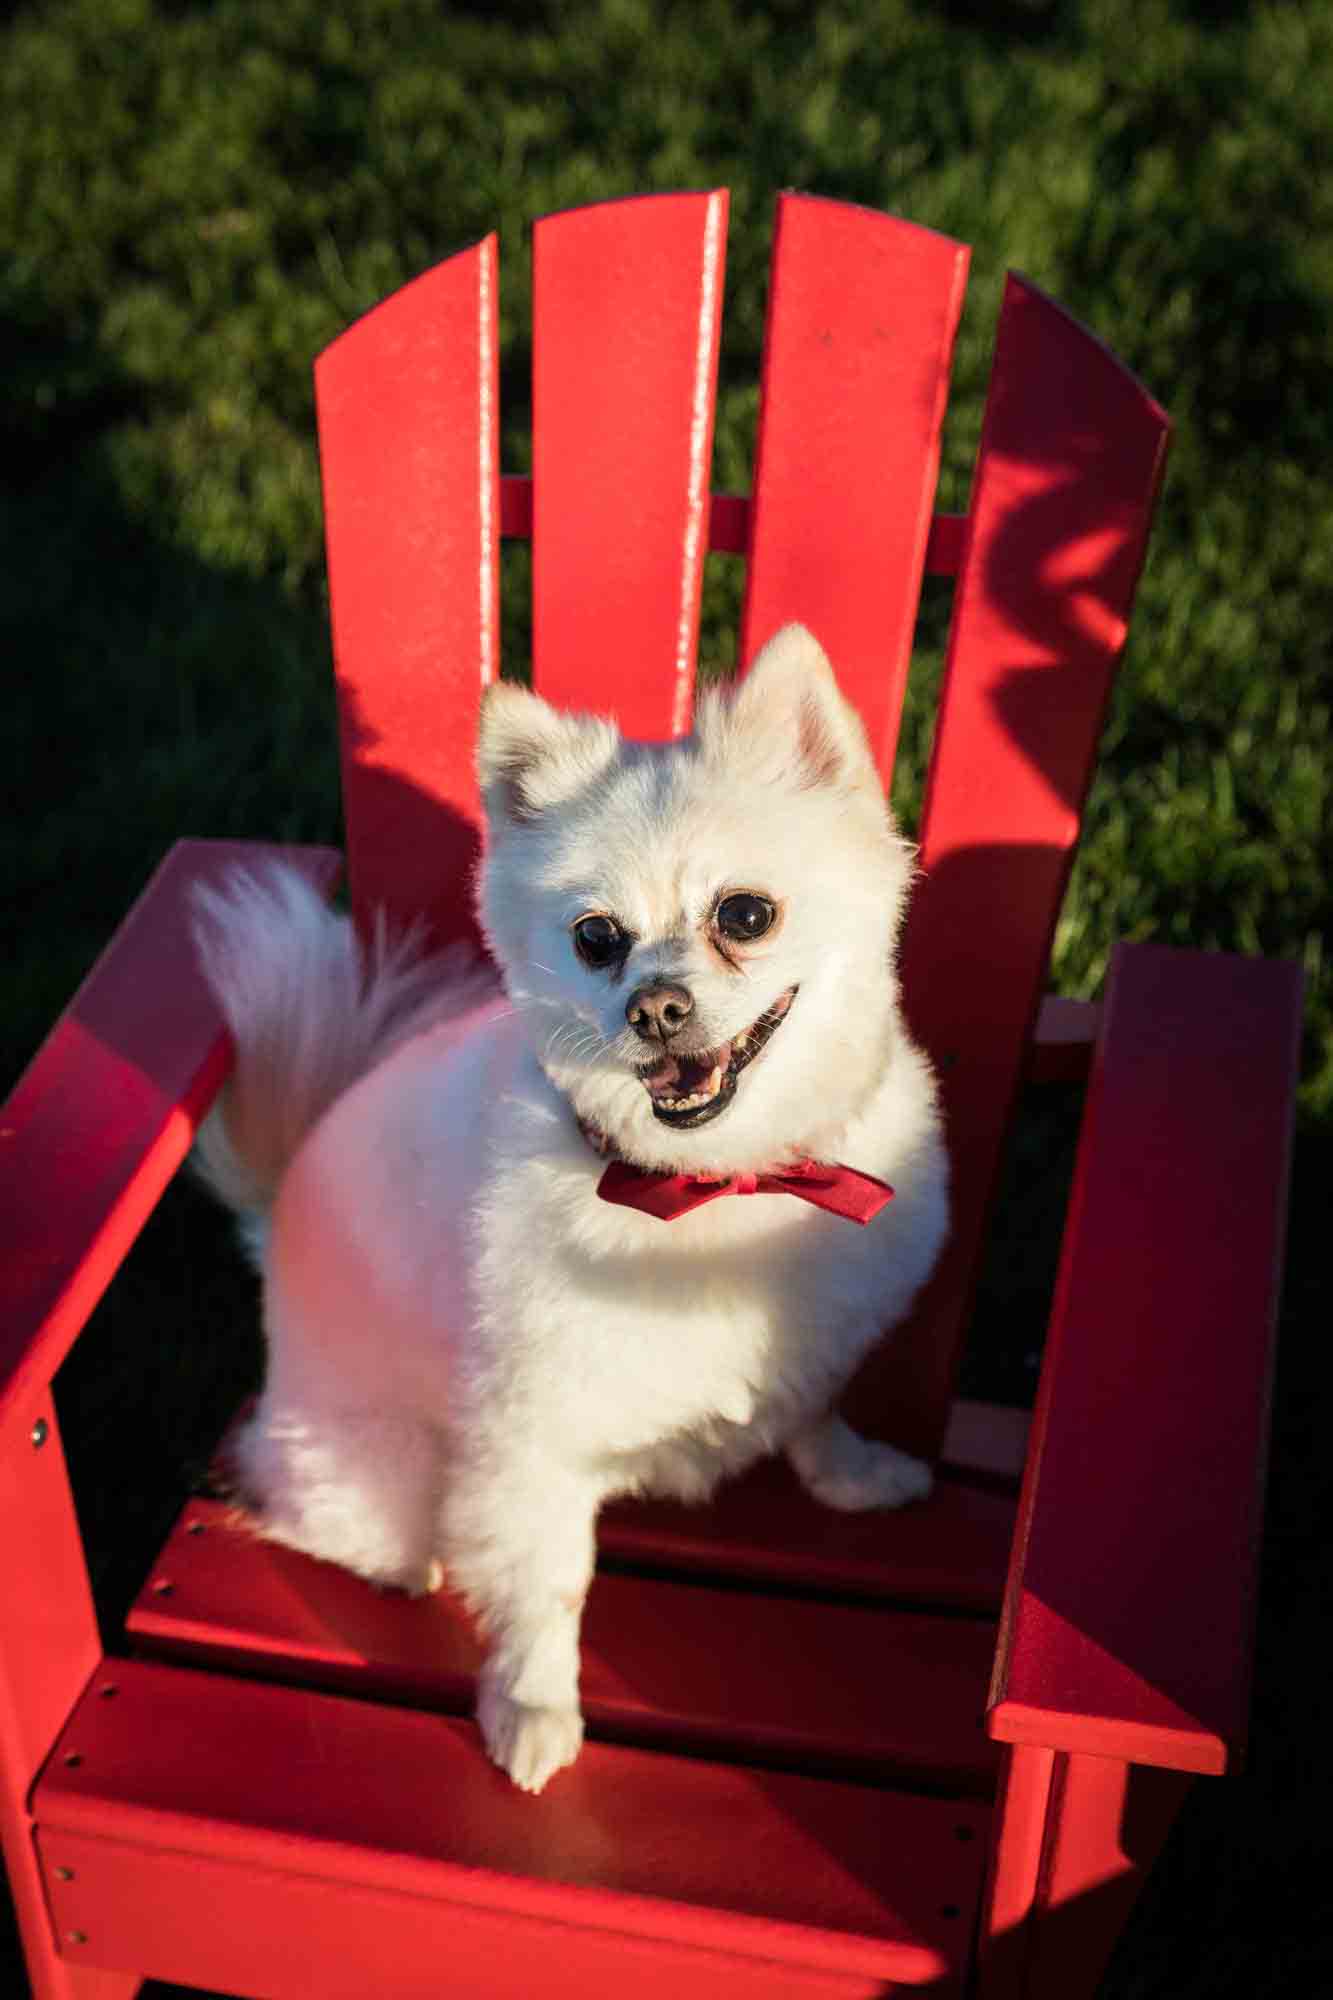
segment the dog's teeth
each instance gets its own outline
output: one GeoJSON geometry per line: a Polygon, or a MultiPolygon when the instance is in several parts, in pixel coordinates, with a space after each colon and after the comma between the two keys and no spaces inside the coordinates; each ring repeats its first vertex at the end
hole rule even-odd
{"type": "Polygon", "coordinates": [[[704,1089],[704,1095],[708,1098],[714,1097],[720,1089],[723,1077],[723,1070],[721,1065],[715,1065],[711,1072],[704,1089]]]}
{"type": "Polygon", "coordinates": [[[684,1097],[661,1097],[658,1101],[663,1108],[672,1111],[683,1111],[700,1107],[712,1101],[720,1087],[720,1073],[714,1070],[718,1080],[715,1087],[708,1087],[684,1097]]]}

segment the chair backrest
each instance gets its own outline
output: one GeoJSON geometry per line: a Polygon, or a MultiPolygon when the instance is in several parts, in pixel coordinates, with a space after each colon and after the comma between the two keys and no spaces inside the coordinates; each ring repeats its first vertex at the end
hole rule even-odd
{"type": "Polygon", "coordinates": [[[927,1453],[939,1447],[1002,1141],[1017,1089],[1158,487],[1169,426],[1161,410],[1114,357],[1031,284],[1009,277],[967,516],[932,518],[940,435],[969,253],[950,239],[870,210],[798,194],[778,199],[753,490],[748,498],[709,494],[727,199],[719,192],[634,198],[546,217],[533,230],[533,475],[505,480],[498,469],[497,254],[493,236],[426,273],[358,322],[318,359],[316,374],[351,887],[358,915],[426,916],[439,938],[471,929],[470,875],[479,840],[472,743],[481,688],[498,673],[500,537],[530,532],[533,545],[533,685],[557,704],[615,714],[628,735],[660,740],[689,730],[704,554],[726,548],[747,558],[741,669],[780,624],[797,617],[817,633],[866,722],[888,785],[924,569],[956,574],[954,610],[920,833],[922,872],[904,946],[904,990],[911,1022],[942,1066],[956,1190],[952,1246],[912,1323],[871,1365],[854,1398],[866,1426],[927,1453]]]}

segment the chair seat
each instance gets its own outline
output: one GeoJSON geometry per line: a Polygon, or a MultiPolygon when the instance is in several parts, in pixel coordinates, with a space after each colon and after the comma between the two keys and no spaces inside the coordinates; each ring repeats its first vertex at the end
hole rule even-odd
{"type": "Polygon", "coordinates": [[[224,1990],[272,1995],[364,1993],[366,1937],[381,1939],[373,1976],[396,1995],[434,1994],[445,1951],[459,1992],[603,1991],[631,1976],[644,1992],[772,1996],[881,1994],[888,1987],[961,1994],[973,1944],[1000,1752],[984,1732],[985,1703],[1016,1503],[1012,1494],[943,1479],[929,1504],[895,1513],[843,1516],[814,1504],[780,1463],[728,1485],[707,1509],[628,1501],[608,1509],[584,1624],[582,1695],[590,1738],[581,1758],[536,1800],[514,1791],[480,1757],[471,1713],[481,1646],[464,1606],[446,1590],[415,1600],[263,1540],[228,1502],[201,1496],[185,1505],[126,1622],[135,1658],[110,1664],[74,1717],[41,1785],[42,1856],[70,1928],[159,1976],[201,1978],[198,1927],[176,1947],[160,1903],[195,1910],[217,1943],[208,1977],[224,1990]],[[275,1984],[272,1942],[312,1933],[322,1956],[275,1984]],[[339,1912],[331,1945],[312,1874],[338,1882],[339,1912]],[[248,1956],[256,1923],[269,1953],[248,1956]]]}
{"type": "MultiPolygon", "coordinates": [[[[966,1796],[985,1796],[993,1786],[998,1754],[981,1726],[997,1634],[994,1616],[938,1613],[891,1602],[841,1602],[803,1593],[799,1585],[766,1589],[601,1571],[590,1594],[584,1628],[582,1695],[591,1734],[642,1745],[733,1756],[745,1761],[942,1786],[966,1796]]],[[[220,1501],[195,1500],[186,1507],[129,1616],[128,1632],[135,1648],[155,1655],[456,1713],[470,1714],[480,1647],[466,1610],[446,1589],[422,1600],[372,1588],[339,1568],[263,1542],[220,1501]]],[[[913,1521],[908,1513],[877,1518],[881,1543],[891,1547],[894,1528],[913,1521]]]]}

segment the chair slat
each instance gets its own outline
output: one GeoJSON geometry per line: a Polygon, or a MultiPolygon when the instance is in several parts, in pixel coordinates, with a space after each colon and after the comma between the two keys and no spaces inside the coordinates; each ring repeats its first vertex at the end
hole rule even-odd
{"type": "Polygon", "coordinates": [[[892,767],[932,514],[949,369],[970,259],[966,246],[931,231],[849,204],[787,193],[778,202],[766,334],[741,659],[746,664],[780,625],[797,618],[815,633],[834,662],[843,691],[858,706],[887,783],[892,767]]]}
{"type": "Polygon", "coordinates": [[[922,868],[905,938],[903,984],[910,1019],[941,1065],[953,1171],[954,1221],[946,1257],[915,1318],[865,1376],[856,1407],[905,1443],[933,1452],[943,1434],[961,1330],[969,1307],[998,1164],[1034,1022],[1116,663],[1123,646],[1169,435],[1169,420],[1142,387],[1099,342],[1034,287],[1011,275],[1003,303],[923,813],[922,868]]]}
{"type": "MultiPolygon", "coordinates": [[[[927,1505],[843,1514],[809,1497],[782,1458],[765,1459],[741,1476],[724,1482],[707,1506],[644,1498],[613,1500],[598,1517],[598,1548],[606,1564],[691,1579],[730,1578],[785,1591],[907,1608],[939,1608],[992,1616],[1002,1600],[1013,1538],[1028,1413],[955,1403],[946,1448],[946,1469],[927,1505]]],[[[215,1455],[216,1478],[225,1491],[234,1484],[235,1431],[224,1436],[215,1455]]]]}
{"type": "Polygon", "coordinates": [[[706,1508],[656,1500],[612,1502],[598,1521],[598,1545],[611,1560],[687,1575],[743,1578],[774,1588],[806,1589],[904,1605],[951,1607],[986,1614],[995,1609],[1012,1540],[1016,1503],[1011,1494],[941,1478],[928,1504],[895,1512],[836,1513],[809,1499],[783,1464],[770,1459],[737,1480],[725,1482],[706,1508]]]}
{"type": "Polygon", "coordinates": [[[351,891],[359,923],[379,907],[401,922],[422,914],[437,940],[472,931],[469,878],[478,843],[478,806],[473,764],[476,712],[483,686],[497,675],[499,664],[496,247],[494,236],[425,273],[355,324],[320,356],[315,368],[351,891]]]}
{"type": "Polygon", "coordinates": [[[690,727],[703,560],[707,547],[714,398],[725,252],[726,193],[642,197],[559,214],[535,224],[533,250],[533,681],[540,692],[561,706],[615,713],[629,736],[661,740],[684,733],[690,727]]]}
{"type": "MultiPolygon", "coordinates": [[[[415,1872],[411,1892],[341,1878],[330,1888],[320,1845],[276,1843],[256,1862],[244,1830],[225,1861],[203,1853],[40,1829],[37,1844],[49,1888],[51,1921],[61,1932],[97,1938],[99,1957],[145,1969],[171,1987],[287,2000],[364,2000],[371,1994],[418,2000],[465,1994],[468,2000],[592,2000],[629,1993],[640,2000],[813,2000],[873,2000],[908,1990],[897,1981],[904,1955],[894,1951],[892,1985],[883,1968],[846,1973],[781,1962],[760,1942],[760,1954],[642,1934],[638,1903],[613,1904],[604,1923],[589,1927],[579,1906],[535,1916],[474,1901],[470,1873],[488,1879],[485,1848],[459,1872],[456,1900],[437,1895],[431,1878],[415,1872]]],[[[86,1947],[66,1946],[58,1969],[67,1978],[77,1951],[79,1984],[49,1989],[91,2000],[129,2000],[141,1991],[164,1992],[90,1966],[86,1947]]],[[[934,2000],[962,1993],[963,1967],[938,1980],[930,1969],[936,1961],[916,1950],[906,1963],[934,2000]]],[[[917,1813],[887,1815],[883,1839],[910,1843],[917,1835],[917,1813]]],[[[731,1837],[756,1841],[778,1828],[776,1807],[767,1826],[750,1820],[731,1837]]],[[[691,1808],[704,1823],[718,1805],[711,1789],[701,1784],[691,1808]]],[[[451,1772],[433,1761],[418,1768],[416,1783],[448,1783],[451,1772]]],[[[466,1756],[461,1723],[444,1726],[458,1754],[466,1756]]],[[[934,1894],[959,1896],[956,1879],[945,1876],[934,1894]]],[[[668,1837],[678,1840],[689,1813],[678,1812],[668,1837]]]]}

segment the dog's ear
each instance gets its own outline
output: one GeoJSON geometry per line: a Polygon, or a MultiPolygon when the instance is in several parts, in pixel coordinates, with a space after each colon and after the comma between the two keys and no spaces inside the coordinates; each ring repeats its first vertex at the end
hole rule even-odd
{"type": "Polygon", "coordinates": [[[784,627],[763,646],[730,702],[728,733],[734,745],[748,744],[762,751],[779,751],[789,766],[794,758],[805,784],[882,787],[859,715],[841,693],[828,658],[811,631],[794,622],[784,627]]]}
{"type": "Polygon", "coordinates": [[[615,725],[604,719],[560,712],[540,697],[513,683],[497,681],[484,690],[480,712],[477,762],[480,785],[492,820],[501,815],[516,824],[534,819],[551,806],[569,799],[599,777],[615,756],[621,740],[615,725]]]}

